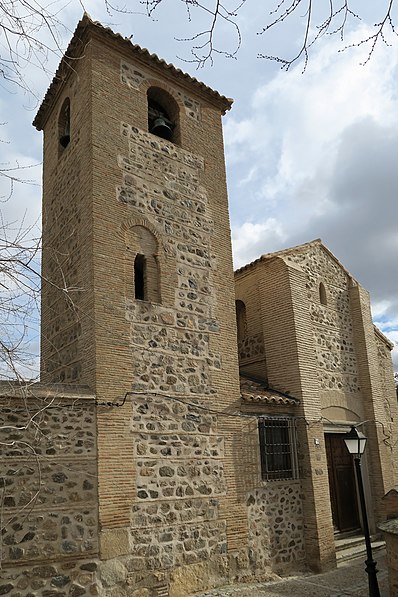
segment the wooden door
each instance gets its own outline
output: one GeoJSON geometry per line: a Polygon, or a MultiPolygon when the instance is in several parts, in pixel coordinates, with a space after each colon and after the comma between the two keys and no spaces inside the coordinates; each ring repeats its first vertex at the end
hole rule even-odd
{"type": "Polygon", "coordinates": [[[325,439],[329,479],[329,484],[333,523],[336,531],[340,532],[358,529],[360,525],[358,511],[357,496],[354,466],[353,460],[346,447],[343,439],[342,434],[326,434],[325,439]]]}

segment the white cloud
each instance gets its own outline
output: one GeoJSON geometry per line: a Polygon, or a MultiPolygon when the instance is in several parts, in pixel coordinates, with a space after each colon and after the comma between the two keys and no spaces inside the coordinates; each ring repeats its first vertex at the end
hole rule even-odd
{"type": "Polygon", "coordinates": [[[396,330],[384,331],[382,329],[383,333],[396,345],[392,351],[392,356],[394,368],[395,371],[398,371],[398,329],[394,329],[396,330]]]}
{"type": "MultiPolygon", "coordinates": [[[[302,75],[299,67],[287,73],[281,72],[268,83],[254,91],[248,116],[248,109],[242,110],[243,118],[239,118],[239,109],[228,119],[225,132],[228,159],[233,163],[241,160],[241,168],[251,170],[255,163],[268,183],[264,186],[265,200],[268,192],[272,195],[294,194],[298,199],[307,196],[307,201],[318,206],[318,193],[305,193],[316,172],[321,183],[331,175],[338,150],[340,137],[346,128],[366,117],[386,126],[397,123],[395,72],[398,62],[398,50],[389,47],[385,52],[377,52],[370,63],[365,68],[358,65],[362,57],[359,52],[338,54],[339,41],[333,38],[325,39],[312,56],[306,73],[302,75]]],[[[363,37],[370,31],[362,26],[360,33],[363,37]]],[[[348,45],[358,33],[354,32],[346,41],[348,45]]]]}
{"type": "Polygon", "coordinates": [[[234,228],[232,236],[234,251],[234,266],[237,268],[255,259],[262,253],[275,250],[275,247],[281,244],[285,238],[283,227],[279,222],[271,217],[264,222],[258,224],[246,222],[239,226],[234,228]]]}
{"type": "MultiPolygon", "coordinates": [[[[391,301],[387,300],[380,300],[382,301],[377,301],[373,302],[372,307],[372,316],[375,322],[379,320],[380,319],[385,318],[392,304],[391,301]]],[[[380,324],[375,324],[378,325],[380,324]]]]}
{"type": "MultiPolygon", "coordinates": [[[[383,330],[388,326],[389,337],[398,327],[398,263],[396,259],[398,244],[398,205],[396,198],[398,171],[395,164],[398,147],[398,49],[394,47],[380,47],[365,68],[359,64],[367,55],[365,48],[338,54],[338,39],[325,38],[312,54],[307,71],[302,75],[300,66],[287,73],[282,72],[254,91],[250,104],[251,114],[246,109],[232,117],[226,129],[226,145],[230,147],[234,166],[231,170],[229,187],[234,190],[232,222],[247,221],[254,222],[257,230],[266,229],[271,217],[278,224],[276,235],[258,234],[236,243],[237,232],[242,233],[244,228],[238,225],[232,236],[239,260],[254,259],[264,252],[281,248],[297,244],[320,237],[359,281],[370,291],[372,297],[378,304],[374,312],[383,330]],[[244,180],[244,196],[239,185],[244,180]]],[[[345,40],[348,45],[358,36],[366,37],[370,30],[362,25],[345,40]]]]}
{"type": "MultiPolygon", "coordinates": [[[[368,288],[379,303],[389,303],[383,313],[383,321],[396,322],[398,318],[398,274],[395,256],[398,244],[396,194],[395,161],[398,148],[398,49],[381,46],[365,68],[358,65],[366,55],[367,49],[336,53],[340,45],[337,39],[324,36],[312,53],[306,74],[301,74],[302,64],[285,74],[267,61],[248,60],[247,42],[238,61],[225,62],[217,58],[215,68],[201,71],[199,77],[224,93],[235,95],[236,103],[226,119],[225,138],[233,234],[235,265],[240,266],[264,253],[321,236],[340,259],[368,288]]],[[[14,136],[13,150],[0,144],[0,161],[13,161],[17,156],[23,163],[41,161],[41,137],[30,125],[35,112],[19,111],[14,107],[28,103],[25,97],[3,94],[0,107],[14,136]]],[[[134,34],[133,42],[139,43],[196,75],[190,66],[175,60],[176,54],[188,54],[164,32],[164,21],[152,22],[143,18],[116,15],[111,26],[125,35],[134,34]]],[[[7,219],[21,218],[27,208],[30,221],[37,220],[40,201],[37,189],[22,185],[14,195],[10,203],[2,206],[7,219]]],[[[73,2],[63,9],[62,19],[66,24],[62,44],[66,45],[81,14],[81,5],[73,2]]],[[[35,69],[30,73],[39,97],[43,96],[49,80],[49,74],[35,69]]],[[[106,23],[110,20],[102,4],[89,0],[85,7],[93,17],[106,23]]],[[[259,41],[254,32],[258,25],[258,8],[254,2],[255,13],[246,13],[245,32],[259,41]]],[[[368,30],[362,26],[345,38],[348,45],[358,35],[366,36],[368,30]]],[[[52,76],[60,56],[50,56],[48,70],[52,76]]],[[[170,21],[183,30],[181,16],[174,19],[174,11],[170,21]]],[[[293,44],[288,34],[283,44],[293,44]]]]}

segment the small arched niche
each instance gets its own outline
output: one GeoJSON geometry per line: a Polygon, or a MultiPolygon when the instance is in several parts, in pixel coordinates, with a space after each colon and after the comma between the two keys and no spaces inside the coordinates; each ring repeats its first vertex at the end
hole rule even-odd
{"type": "Polygon", "coordinates": [[[156,238],[152,232],[143,226],[136,225],[131,230],[133,241],[135,254],[133,271],[134,281],[134,299],[159,303],[161,299],[160,288],[160,275],[158,259],[157,255],[158,251],[158,243],[156,238]]]}
{"type": "Polygon", "coordinates": [[[238,343],[242,341],[247,335],[247,325],[246,308],[245,303],[241,300],[236,300],[235,303],[236,311],[237,333],[237,337],[238,343]]]}
{"type": "Polygon", "coordinates": [[[148,110],[148,131],[152,134],[179,145],[180,139],[179,112],[179,107],[174,98],[163,89],[156,87],[150,87],[147,92],[148,110]]]}
{"type": "Polygon", "coordinates": [[[319,299],[321,304],[326,306],[327,304],[327,297],[325,285],[324,286],[323,282],[320,282],[319,287],[319,299]]]}
{"type": "Polygon", "coordinates": [[[59,152],[60,154],[64,151],[69,144],[71,139],[70,114],[70,102],[69,98],[66,98],[63,103],[59,114],[58,123],[58,130],[59,152]]]}

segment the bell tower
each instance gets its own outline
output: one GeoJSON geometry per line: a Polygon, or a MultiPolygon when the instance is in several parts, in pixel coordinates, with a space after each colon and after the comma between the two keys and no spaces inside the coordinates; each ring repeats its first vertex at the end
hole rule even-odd
{"type": "Polygon", "coordinates": [[[226,416],[218,421],[217,412],[228,413],[237,408],[240,397],[237,358],[233,276],[221,117],[232,106],[230,100],[84,15],[33,123],[44,134],[42,344],[41,381],[87,384],[97,395],[99,502],[102,560],[133,554],[137,571],[174,568],[214,557],[225,558],[227,544],[231,553],[241,548],[247,535],[246,511],[237,497],[239,470],[235,439],[242,432],[240,419],[226,416]],[[184,508],[190,510],[189,525],[181,514],[184,508]],[[170,524],[175,525],[167,543],[170,524]],[[148,541],[157,546],[149,551],[148,541]]]}

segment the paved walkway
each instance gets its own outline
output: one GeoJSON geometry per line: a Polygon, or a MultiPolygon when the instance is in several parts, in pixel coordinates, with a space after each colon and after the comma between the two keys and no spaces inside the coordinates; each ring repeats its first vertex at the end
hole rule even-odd
{"type": "MultiPolygon", "coordinates": [[[[195,594],[195,597],[348,597],[368,597],[368,582],[363,559],[356,559],[340,564],[337,569],[330,572],[317,575],[304,574],[299,576],[290,577],[277,581],[254,584],[243,584],[226,586],[199,594],[195,594]]],[[[378,577],[381,597],[394,597],[389,595],[385,553],[380,552],[374,557],[377,561],[378,577]]]]}

